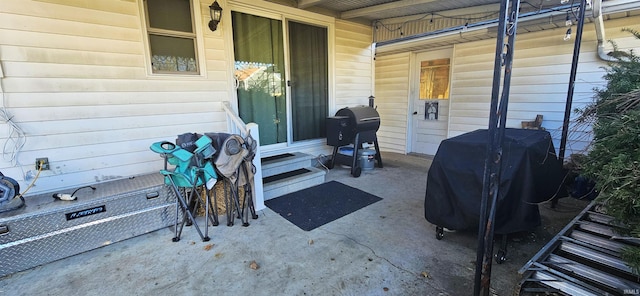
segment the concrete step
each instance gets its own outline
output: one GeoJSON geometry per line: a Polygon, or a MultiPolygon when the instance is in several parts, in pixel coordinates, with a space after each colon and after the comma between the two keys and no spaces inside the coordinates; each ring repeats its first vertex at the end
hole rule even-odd
{"type": "Polygon", "coordinates": [[[324,183],[326,171],[314,167],[315,158],[308,154],[297,152],[292,152],[265,158],[262,159],[263,188],[264,199],[266,200],[324,183]]]}
{"type": "Polygon", "coordinates": [[[262,170],[263,178],[265,178],[276,175],[291,171],[294,171],[299,169],[313,166],[314,157],[310,155],[304,153],[296,152],[292,152],[265,158],[262,159],[262,170]]]}
{"type": "Polygon", "coordinates": [[[309,167],[301,168],[295,170],[282,173],[277,175],[273,175],[267,178],[263,178],[263,189],[264,200],[268,200],[274,198],[293,192],[324,183],[326,171],[315,167],[307,166],[309,167]]]}

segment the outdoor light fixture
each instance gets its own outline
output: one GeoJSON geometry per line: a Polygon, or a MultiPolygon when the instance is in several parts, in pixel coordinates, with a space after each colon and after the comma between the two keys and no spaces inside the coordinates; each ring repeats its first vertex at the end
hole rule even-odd
{"type": "Polygon", "coordinates": [[[210,12],[211,20],[208,25],[211,31],[216,31],[217,27],[221,20],[222,14],[222,9],[220,5],[219,5],[217,1],[215,1],[209,6],[210,12]]]}
{"type": "Polygon", "coordinates": [[[569,28],[566,33],[563,39],[565,41],[567,41],[571,39],[571,28],[569,28]]]}

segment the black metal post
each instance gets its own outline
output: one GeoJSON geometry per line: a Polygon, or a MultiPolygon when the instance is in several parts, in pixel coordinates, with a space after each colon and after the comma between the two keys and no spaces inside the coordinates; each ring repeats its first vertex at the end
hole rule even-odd
{"type": "Polygon", "coordinates": [[[490,295],[491,266],[493,255],[493,247],[494,225],[499,189],[501,170],[502,144],[506,125],[506,119],[510,88],[512,64],[520,1],[516,0],[512,3],[508,12],[509,0],[501,1],[500,20],[498,30],[494,68],[493,85],[489,118],[488,137],[483,180],[483,186],[480,215],[474,291],[474,295],[490,295]],[[504,75],[503,88],[501,93],[500,84],[503,69],[504,75]],[[504,43],[504,37],[508,35],[508,43],[504,43]]]}
{"type": "Polygon", "coordinates": [[[502,0],[500,8],[500,16],[497,34],[497,38],[494,61],[494,67],[492,91],[489,119],[489,137],[487,145],[487,152],[485,158],[483,178],[483,188],[480,205],[480,211],[477,250],[476,265],[474,281],[474,295],[480,295],[482,288],[481,282],[483,266],[483,260],[485,251],[484,236],[487,226],[487,207],[489,199],[488,189],[490,185],[490,177],[491,173],[490,169],[491,159],[493,155],[493,137],[492,128],[498,120],[497,108],[498,104],[500,86],[502,61],[502,53],[504,45],[504,34],[506,26],[506,21],[507,17],[506,13],[509,0],[502,0]]]}
{"type": "Polygon", "coordinates": [[[562,133],[558,157],[561,162],[563,162],[565,154],[571,112],[577,69],[580,51],[581,42],[584,24],[586,5],[586,0],[581,0],[577,28],[576,36],[574,44],[573,58],[567,95],[563,125],[562,133]]]}

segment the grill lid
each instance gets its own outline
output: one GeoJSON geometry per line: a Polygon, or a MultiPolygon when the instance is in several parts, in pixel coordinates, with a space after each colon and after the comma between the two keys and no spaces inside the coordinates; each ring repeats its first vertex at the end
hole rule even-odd
{"type": "Polygon", "coordinates": [[[362,131],[368,131],[370,130],[377,131],[380,125],[380,117],[378,112],[374,108],[367,106],[357,106],[355,107],[349,107],[341,109],[337,111],[336,116],[347,116],[349,119],[349,123],[352,128],[357,132],[362,131]]]}

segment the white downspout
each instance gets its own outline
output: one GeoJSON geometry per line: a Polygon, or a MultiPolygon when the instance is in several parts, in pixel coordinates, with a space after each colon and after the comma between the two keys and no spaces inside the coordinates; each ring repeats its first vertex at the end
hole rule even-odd
{"type": "Polygon", "coordinates": [[[593,7],[592,11],[594,19],[595,29],[597,40],[597,54],[600,59],[609,62],[615,62],[618,60],[611,56],[607,53],[605,53],[605,44],[604,46],[605,39],[604,24],[602,12],[602,0],[595,0],[593,3],[593,7]]]}

